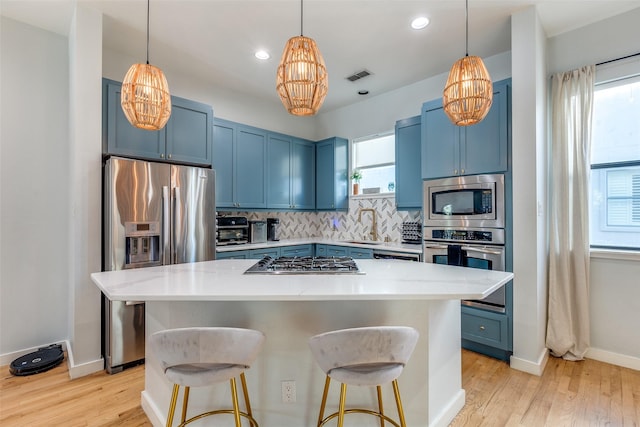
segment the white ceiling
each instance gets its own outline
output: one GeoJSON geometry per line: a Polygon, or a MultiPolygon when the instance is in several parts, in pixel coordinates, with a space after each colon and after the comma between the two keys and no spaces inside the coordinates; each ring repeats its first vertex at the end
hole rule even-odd
{"type": "MultiPolygon", "coordinates": [[[[358,90],[368,90],[370,97],[447,71],[453,62],[465,54],[465,2],[461,0],[304,0],[303,34],[315,40],[324,57],[329,75],[329,92],[321,112],[363,100],[358,90]],[[426,15],[432,23],[419,32],[410,28],[410,20],[419,15],[426,15]],[[345,77],[365,69],[373,75],[350,83],[345,77]]],[[[275,72],[286,41],[291,37],[300,34],[300,0],[152,0],[150,6],[150,63],[161,68],[185,73],[235,91],[246,92],[280,103],[275,90],[275,72]],[[258,49],[266,49],[272,58],[261,62],[252,55],[258,49]]],[[[553,36],[640,7],[640,1],[606,0],[469,0],[469,54],[487,57],[510,50],[510,15],[535,4],[547,35],[553,36]]],[[[76,0],[103,12],[103,46],[144,61],[146,54],[146,0],[76,0]]],[[[60,34],[68,34],[74,0],[0,0],[1,14],[60,34]]],[[[171,86],[170,72],[166,73],[171,86]]]]}

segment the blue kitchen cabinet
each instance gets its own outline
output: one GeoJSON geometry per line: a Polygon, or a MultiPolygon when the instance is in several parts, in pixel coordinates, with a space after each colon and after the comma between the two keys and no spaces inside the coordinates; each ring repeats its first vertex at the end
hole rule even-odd
{"type": "Polygon", "coordinates": [[[327,255],[327,245],[325,244],[315,244],[315,246],[314,250],[315,256],[324,257],[328,256],[327,255]]]}
{"type": "Polygon", "coordinates": [[[316,210],[348,210],[348,142],[345,138],[334,137],[316,142],[316,210]]]}
{"type": "Polygon", "coordinates": [[[281,248],[281,256],[286,257],[308,257],[313,256],[314,249],[312,244],[307,244],[303,245],[299,245],[287,246],[281,248]]]}
{"type": "Polygon", "coordinates": [[[313,209],[315,205],[315,147],[311,142],[290,136],[274,133],[268,133],[267,164],[267,207],[271,209],[313,209]]]}
{"type": "Polygon", "coordinates": [[[250,249],[248,259],[261,259],[265,257],[265,256],[269,256],[273,258],[278,258],[281,254],[281,249],[278,247],[272,247],[268,248],[255,249],[251,250],[250,249]]]}
{"type": "Polygon", "coordinates": [[[425,103],[422,108],[422,148],[421,152],[422,162],[422,178],[427,179],[463,175],[470,175],[486,173],[505,172],[508,168],[508,144],[510,136],[510,79],[494,83],[493,87],[494,91],[492,107],[483,121],[475,125],[464,127],[459,127],[452,124],[444,112],[441,99],[436,100],[425,103]]]}
{"type": "Polygon", "coordinates": [[[217,260],[228,259],[248,259],[250,256],[249,251],[245,250],[241,250],[239,251],[217,252],[216,254],[216,258],[217,260]]]}
{"type": "Polygon", "coordinates": [[[147,160],[172,162],[205,166],[212,166],[213,135],[212,131],[213,113],[211,106],[181,98],[172,96],[172,114],[166,126],[158,131],[149,131],[136,128],[129,123],[120,105],[121,83],[103,78],[103,153],[147,160]]]}
{"type": "Polygon", "coordinates": [[[330,257],[344,257],[349,256],[349,248],[345,246],[331,245],[326,245],[326,252],[325,256],[330,257]]]}
{"type": "Polygon", "coordinates": [[[355,259],[372,259],[373,257],[373,251],[372,249],[360,248],[349,247],[348,250],[348,256],[355,259]]]}
{"type": "Polygon", "coordinates": [[[414,117],[397,121],[395,127],[395,192],[396,206],[397,210],[418,210],[422,209],[422,185],[421,162],[421,116],[414,117]]]}
{"type": "Polygon", "coordinates": [[[213,148],[214,152],[213,161],[213,167],[216,171],[216,208],[243,209],[266,208],[266,160],[267,136],[265,131],[220,119],[215,119],[213,130],[213,148]]]}

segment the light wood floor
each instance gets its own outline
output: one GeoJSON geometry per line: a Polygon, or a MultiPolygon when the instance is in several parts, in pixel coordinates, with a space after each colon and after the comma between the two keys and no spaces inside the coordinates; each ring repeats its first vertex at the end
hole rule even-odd
{"type": "MultiPolygon", "coordinates": [[[[510,369],[506,363],[463,350],[462,360],[463,386],[466,391],[466,405],[453,422],[451,426],[554,426],[619,426],[640,427],[640,372],[590,360],[579,362],[570,362],[550,357],[543,376],[539,377],[510,369]]],[[[144,386],[144,366],[136,367],[115,375],[100,373],[69,381],[65,363],[59,366],[45,373],[22,377],[11,376],[7,366],[2,367],[2,382],[0,386],[0,426],[151,426],[140,406],[140,394],[144,386]]]]}

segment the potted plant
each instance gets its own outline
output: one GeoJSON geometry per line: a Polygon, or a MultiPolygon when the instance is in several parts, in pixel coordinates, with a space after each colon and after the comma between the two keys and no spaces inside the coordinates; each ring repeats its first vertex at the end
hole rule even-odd
{"type": "Polygon", "coordinates": [[[359,193],[359,182],[362,178],[362,174],[360,170],[356,169],[352,171],[352,173],[350,178],[354,181],[353,188],[353,194],[356,195],[359,193]]]}

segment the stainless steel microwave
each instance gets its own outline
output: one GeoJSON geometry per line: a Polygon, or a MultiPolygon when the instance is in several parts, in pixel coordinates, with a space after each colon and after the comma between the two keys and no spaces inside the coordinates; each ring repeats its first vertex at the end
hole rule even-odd
{"type": "Polygon", "coordinates": [[[479,175],[462,176],[424,181],[424,226],[454,227],[505,228],[504,174],[486,174],[479,175]]]}

